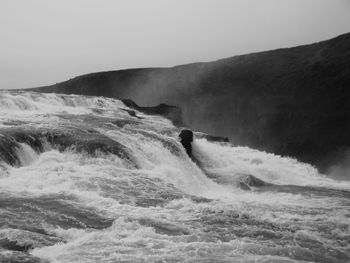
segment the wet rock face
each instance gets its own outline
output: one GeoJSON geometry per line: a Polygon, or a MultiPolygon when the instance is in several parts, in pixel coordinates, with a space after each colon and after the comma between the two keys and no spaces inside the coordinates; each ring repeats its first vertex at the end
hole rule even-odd
{"type": "MultiPolygon", "coordinates": [[[[169,119],[176,125],[182,125],[183,123],[181,109],[178,107],[170,105],[164,104],[163,103],[153,107],[142,107],[138,105],[133,101],[129,99],[123,99],[122,101],[125,105],[129,107],[137,110],[146,114],[155,115],[159,115],[165,117],[169,119]]],[[[135,113],[133,117],[139,118],[135,113]]],[[[129,110],[128,112],[132,117],[132,114],[129,110]]]]}
{"type": "Polygon", "coordinates": [[[221,143],[230,142],[229,139],[230,138],[224,137],[211,135],[201,132],[196,132],[196,137],[199,138],[203,138],[210,142],[219,142],[221,143]]]}
{"type": "Polygon", "coordinates": [[[16,153],[16,149],[18,146],[18,145],[14,139],[10,138],[8,138],[2,135],[1,137],[0,135],[0,160],[4,161],[6,163],[12,165],[16,165],[19,161],[15,153],[16,153]]]}
{"type": "Polygon", "coordinates": [[[208,141],[213,142],[229,142],[229,138],[225,137],[216,136],[208,135],[205,137],[208,141]]]}
{"type": "Polygon", "coordinates": [[[181,143],[185,149],[187,153],[191,158],[192,156],[192,148],[193,136],[193,132],[190,130],[182,130],[179,136],[181,143]]]}

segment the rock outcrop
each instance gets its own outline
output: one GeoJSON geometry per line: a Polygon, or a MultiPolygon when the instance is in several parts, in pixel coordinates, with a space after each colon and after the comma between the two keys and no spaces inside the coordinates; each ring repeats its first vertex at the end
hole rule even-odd
{"type": "Polygon", "coordinates": [[[185,149],[188,155],[188,156],[192,157],[192,148],[193,136],[193,132],[190,130],[185,129],[184,131],[183,129],[179,135],[180,141],[183,146],[185,149]]]}
{"type": "Polygon", "coordinates": [[[155,115],[159,115],[169,119],[176,125],[183,125],[181,110],[179,107],[165,104],[163,103],[153,107],[142,107],[138,105],[133,101],[129,99],[122,99],[123,103],[130,108],[136,109],[137,110],[146,114],[155,115]]]}
{"type": "Polygon", "coordinates": [[[229,138],[225,137],[211,135],[204,133],[200,132],[196,132],[196,137],[199,138],[204,138],[208,141],[213,142],[229,142],[229,138]]]}

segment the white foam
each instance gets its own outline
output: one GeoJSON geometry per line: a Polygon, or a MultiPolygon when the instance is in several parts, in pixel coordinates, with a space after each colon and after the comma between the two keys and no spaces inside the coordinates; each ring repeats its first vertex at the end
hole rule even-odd
{"type": "MultiPolygon", "coordinates": [[[[113,99],[100,97],[94,97],[74,95],[69,95],[49,94],[30,92],[18,92],[0,91],[0,113],[1,111],[0,121],[11,121],[15,120],[26,121],[31,120],[39,123],[49,117],[48,114],[52,115],[57,114],[74,114],[78,115],[85,114],[95,114],[94,109],[103,110],[105,115],[114,111],[120,108],[127,108],[121,101],[113,99]]],[[[125,111],[120,113],[126,115],[125,111]]]]}
{"type": "Polygon", "coordinates": [[[30,164],[38,158],[38,154],[27,144],[23,143],[19,143],[19,147],[20,148],[16,149],[16,154],[19,159],[21,167],[22,166],[26,166],[30,164]]]}
{"type": "Polygon", "coordinates": [[[195,156],[206,170],[214,174],[219,174],[223,176],[237,177],[242,174],[249,174],[270,183],[282,185],[319,186],[332,187],[346,189],[350,189],[350,184],[347,182],[336,181],[326,177],[325,175],[319,174],[316,168],[306,163],[299,162],[295,159],[276,155],[256,150],[246,147],[234,147],[227,143],[217,143],[209,142],[205,139],[196,139],[193,145],[193,151],[195,156]]]}

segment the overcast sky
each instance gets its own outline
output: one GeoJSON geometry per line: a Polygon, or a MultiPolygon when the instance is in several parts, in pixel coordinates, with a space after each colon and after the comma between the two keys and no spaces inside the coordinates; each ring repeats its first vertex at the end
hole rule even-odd
{"type": "Polygon", "coordinates": [[[52,84],[86,73],[126,68],[168,66],[200,61],[209,61],[240,54],[310,43],[327,39],[350,31],[350,0],[345,0],[0,0],[0,88],[24,88],[52,84]]]}

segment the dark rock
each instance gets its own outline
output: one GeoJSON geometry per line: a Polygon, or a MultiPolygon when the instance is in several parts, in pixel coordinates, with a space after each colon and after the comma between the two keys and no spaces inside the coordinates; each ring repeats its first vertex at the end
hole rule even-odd
{"type": "Polygon", "coordinates": [[[225,137],[216,136],[208,135],[207,134],[206,138],[208,141],[215,142],[229,142],[229,138],[225,137]]]}
{"type": "Polygon", "coordinates": [[[256,187],[271,186],[272,184],[266,182],[252,175],[246,174],[242,174],[239,180],[239,187],[244,190],[250,190],[252,186],[253,187],[256,187]]]}
{"type": "Polygon", "coordinates": [[[12,138],[6,136],[0,136],[0,160],[4,161],[4,162],[13,166],[15,165],[19,165],[19,160],[16,153],[16,150],[19,146],[17,142],[12,138]]]}
{"type": "Polygon", "coordinates": [[[144,119],[141,117],[137,116],[135,111],[133,110],[123,109],[124,111],[128,113],[131,117],[134,117],[140,119],[144,119]]]}
{"type": "Polygon", "coordinates": [[[186,151],[189,156],[192,157],[192,148],[193,136],[193,132],[190,130],[182,130],[180,134],[179,135],[181,144],[182,144],[186,151]]]}
{"type": "Polygon", "coordinates": [[[265,187],[270,186],[274,186],[273,184],[269,183],[266,182],[252,175],[248,174],[236,174],[232,176],[222,175],[224,174],[218,173],[214,173],[209,171],[205,169],[201,163],[197,162],[197,164],[202,170],[208,178],[209,178],[219,184],[226,185],[231,185],[239,188],[243,190],[252,190],[252,187],[257,188],[265,187]]]}
{"type": "Polygon", "coordinates": [[[204,138],[208,141],[213,142],[229,142],[229,138],[225,137],[209,135],[201,132],[196,132],[196,136],[199,138],[204,138]]]}
{"type": "Polygon", "coordinates": [[[251,190],[251,188],[247,184],[243,182],[239,182],[237,186],[241,189],[244,190],[249,191],[247,190],[251,190]]]}
{"type": "MultiPolygon", "coordinates": [[[[136,109],[138,111],[151,115],[159,115],[165,117],[169,119],[176,125],[182,125],[183,123],[181,113],[181,109],[175,106],[168,105],[164,104],[159,104],[158,106],[152,107],[143,107],[139,106],[133,101],[129,99],[123,99],[122,102],[127,106],[130,108],[136,109]]],[[[136,116],[136,112],[132,112],[129,110],[123,110],[127,111],[131,116],[139,118],[141,117],[136,116]]]]}

